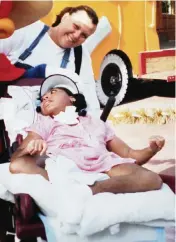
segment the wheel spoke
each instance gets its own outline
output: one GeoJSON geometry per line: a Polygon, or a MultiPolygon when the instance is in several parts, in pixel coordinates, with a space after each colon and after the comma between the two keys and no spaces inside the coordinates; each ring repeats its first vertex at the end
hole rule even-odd
{"type": "Polygon", "coordinates": [[[121,88],[122,84],[122,75],[119,68],[116,64],[112,63],[108,65],[107,65],[103,71],[102,76],[102,81],[101,79],[102,84],[102,88],[104,92],[107,96],[111,96],[112,95],[116,96],[119,92],[121,88]]]}

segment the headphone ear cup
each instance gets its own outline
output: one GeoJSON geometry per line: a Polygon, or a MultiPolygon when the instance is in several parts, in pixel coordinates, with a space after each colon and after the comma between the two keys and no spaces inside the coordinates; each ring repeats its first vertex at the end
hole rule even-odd
{"type": "Polygon", "coordinates": [[[78,113],[79,116],[81,116],[85,117],[87,113],[87,110],[85,109],[81,109],[78,113]]]}
{"type": "Polygon", "coordinates": [[[39,113],[41,113],[41,107],[39,106],[36,107],[36,112],[39,113]]]}
{"type": "Polygon", "coordinates": [[[37,113],[41,113],[41,105],[40,107],[41,103],[41,99],[38,97],[35,102],[36,107],[36,111],[37,113]]]}

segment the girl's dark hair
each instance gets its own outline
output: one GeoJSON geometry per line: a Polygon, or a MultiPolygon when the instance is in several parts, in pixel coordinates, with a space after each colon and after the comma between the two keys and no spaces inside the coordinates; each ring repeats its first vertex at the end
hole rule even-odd
{"type": "MultiPolygon", "coordinates": [[[[70,96],[74,97],[75,98],[75,102],[73,102],[73,106],[77,107],[76,108],[76,112],[78,112],[78,115],[81,116],[86,116],[87,112],[86,107],[87,109],[87,105],[84,95],[80,93],[78,94],[73,94],[72,92],[65,88],[58,88],[64,91],[70,96]]],[[[36,110],[39,114],[41,112],[41,108],[39,105],[36,109],[36,110]]]]}
{"type": "Polygon", "coordinates": [[[56,17],[56,19],[54,23],[53,22],[52,27],[56,27],[59,23],[60,24],[62,17],[67,13],[71,14],[70,15],[79,11],[85,11],[89,17],[92,21],[93,24],[96,25],[98,24],[98,17],[96,13],[91,7],[84,5],[79,5],[81,6],[73,7],[67,7],[62,10],[56,17]]]}
{"type": "Polygon", "coordinates": [[[58,88],[65,91],[68,95],[73,97],[75,98],[75,102],[73,102],[73,106],[77,107],[76,108],[76,112],[78,112],[78,115],[81,116],[86,116],[87,112],[86,110],[87,106],[87,105],[84,95],[80,93],[78,94],[72,94],[71,91],[67,90],[69,89],[63,88],[58,88]]]}

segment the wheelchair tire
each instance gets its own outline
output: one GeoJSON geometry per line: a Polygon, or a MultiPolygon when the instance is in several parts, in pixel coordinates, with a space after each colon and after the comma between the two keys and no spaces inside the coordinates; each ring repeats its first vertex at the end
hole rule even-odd
{"type": "Polygon", "coordinates": [[[127,66],[125,62],[119,55],[115,54],[110,54],[106,55],[101,65],[100,70],[100,77],[98,81],[97,79],[96,85],[96,89],[98,98],[101,104],[101,105],[105,106],[107,101],[110,96],[114,96],[116,99],[114,106],[117,106],[124,98],[127,91],[128,84],[129,82],[129,78],[127,66]]]}

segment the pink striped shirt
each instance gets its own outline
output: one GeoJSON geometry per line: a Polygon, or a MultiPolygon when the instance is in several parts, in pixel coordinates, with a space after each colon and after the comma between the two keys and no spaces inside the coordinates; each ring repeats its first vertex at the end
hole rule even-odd
{"type": "Polygon", "coordinates": [[[43,140],[45,140],[48,146],[47,151],[48,155],[56,156],[60,154],[74,161],[80,169],[90,172],[104,172],[110,170],[113,166],[124,163],[132,163],[135,161],[132,159],[124,159],[112,152],[109,152],[106,147],[107,142],[113,139],[115,135],[114,131],[111,129],[107,123],[105,123],[99,119],[96,119],[90,116],[83,117],[79,117],[79,123],[75,125],[69,125],[60,123],[51,118],[51,117],[40,115],[38,117],[38,121],[29,128],[27,128],[27,131],[32,131],[36,133],[41,136],[43,140]]]}

